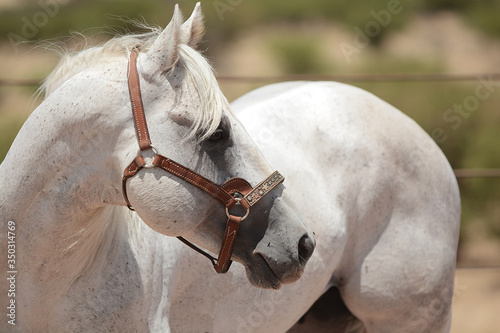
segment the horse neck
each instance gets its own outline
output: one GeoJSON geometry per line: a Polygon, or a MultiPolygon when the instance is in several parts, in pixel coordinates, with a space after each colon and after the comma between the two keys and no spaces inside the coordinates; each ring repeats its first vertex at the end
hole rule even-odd
{"type": "Polygon", "coordinates": [[[19,248],[23,248],[23,260],[26,265],[33,263],[32,270],[33,276],[44,273],[37,270],[42,263],[46,266],[45,273],[58,272],[61,268],[79,274],[90,267],[97,251],[104,251],[112,245],[109,240],[116,236],[119,230],[115,222],[120,218],[118,213],[126,208],[116,206],[122,203],[120,187],[121,176],[116,155],[112,150],[120,138],[121,130],[109,121],[109,117],[92,110],[92,104],[95,100],[86,101],[83,97],[72,101],[64,100],[64,92],[59,94],[55,92],[33,113],[22,128],[0,168],[0,215],[6,219],[16,223],[19,236],[17,240],[19,248]],[[80,261],[79,267],[68,265],[80,261]]]}

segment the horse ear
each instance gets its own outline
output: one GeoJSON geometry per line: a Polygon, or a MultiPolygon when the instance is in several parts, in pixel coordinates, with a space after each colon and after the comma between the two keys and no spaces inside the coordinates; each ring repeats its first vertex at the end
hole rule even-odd
{"type": "Polygon", "coordinates": [[[182,38],[182,42],[188,45],[193,48],[195,48],[201,40],[203,36],[205,28],[204,23],[204,19],[203,14],[201,10],[201,5],[199,1],[195,7],[192,14],[188,20],[182,25],[181,30],[182,38]]]}
{"type": "Polygon", "coordinates": [[[177,61],[179,56],[179,45],[181,42],[181,26],[183,19],[183,17],[178,5],[176,3],[172,19],[162,33],[157,37],[147,54],[147,58],[144,64],[145,70],[149,73],[164,72],[168,71],[177,61]]]}

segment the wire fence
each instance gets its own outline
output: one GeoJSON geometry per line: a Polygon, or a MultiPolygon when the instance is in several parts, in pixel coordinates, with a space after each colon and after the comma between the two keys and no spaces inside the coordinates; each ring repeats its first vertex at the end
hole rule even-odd
{"type": "MultiPolygon", "coordinates": [[[[268,83],[300,80],[309,81],[328,81],[351,82],[447,82],[466,82],[474,81],[486,77],[490,80],[495,81],[500,80],[500,73],[486,73],[464,74],[416,73],[411,73],[399,74],[367,74],[325,75],[311,75],[307,74],[295,75],[263,76],[239,76],[221,75],[216,78],[220,81],[224,81],[236,83],[268,83]]],[[[36,86],[41,84],[42,79],[16,79],[0,78],[0,86],[36,86]]]]}
{"type": "Polygon", "coordinates": [[[499,270],[500,273],[500,265],[462,265],[458,264],[456,268],[458,270],[499,270]]]}
{"type": "Polygon", "coordinates": [[[224,81],[238,82],[245,83],[265,83],[289,81],[301,80],[310,81],[328,81],[351,82],[406,82],[410,83],[415,82],[458,82],[477,81],[478,79],[486,77],[490,80],[496,81],[500,79],[500,73],[457,74],[421,73],[413,73],[397,74],[367,74],[325,75],[310,75],[306,74],[298,75],[266,76],[245,77],[241,76],[219,76],[217,80],[224,81]]]}
{"type": "Polygon", "coordinates": [[[38,86],[41,84],[42,80],[30,79],[0,79],[0,86],[7,87],[11,86],[12,87],[23,87],[38,86]]]}
{"type": "MultiPolygon", "coordinates": [[[[306,81],[325,81],[356,82],[360,83],[365,82],[409,83],[416,82],[474,82],[486,77],[491,81],[500,81],[500,73],[489,73],[467,74],[437,74],[431,73],[429,74],[375,74],[343,75],[293,75],[271,76],[232,76],[222,75],[217,77],[218,81],[225,82],[248,84],[266,84],[278,82],[293,81],[301,80],[306,81]]],[[[500,168],[489,168],[487,169],[454,169],[455,176],[459,179],[484,178],[500,178],[500,168]]],[[[0,87],[35,87],[39,86],[44,81],[40,79],[14,79],[0,78],[0,87]]],[[[457,270],[489,270],[500,271],[500,264],[484,265],[478,265],[462,264],[457,266],[457,270]]]]}
{"type": "MultiPolygon", "coordinates": [[[[397,74],[363,74],[329,75],[310,75],[306,74],[298,75],[262,76],[235,76],[221,75],[216,78],[222,82],[264,84],[289,81],[328,81],[351,82],[374,82],[401,83],[424,82],[472,82],[486,77],[491,81],[500,81],[500,73],[451,74],[439,73],[409,73],[397,74]]],[[[490,168],[488,169],[454,169],[455,176],[459,179],[472,178],[500,178],[500,168],[490,168]]],[[[35,87],[39,86],[44,81],[40,79],[16,79],[0,78],[0,87],[35,87]]]]}

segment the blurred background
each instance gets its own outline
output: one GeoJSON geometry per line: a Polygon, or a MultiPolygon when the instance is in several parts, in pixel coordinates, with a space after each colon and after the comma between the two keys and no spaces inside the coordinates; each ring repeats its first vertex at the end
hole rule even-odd
{"type": "MultiPolygon", "coordinates": [[[[459,177],[463,210],[452,332],[497,333],[500,325],[500,240],[500,64],[500,0],[373,0],[369,1],[327,0],[203,0],[202,4],[207,28],[204,41],[200,47],[216,69],[222,89],[230,101],[255,88],[274,82],[297,78],[338,80],[364,88],[392,104],[417,121],[439,144],[459,177]]],[[[4,157],[25,119],[42,100],[34,96],[41,79],[48,75],[60,57],[45,47],[47,40],[71,47],[82,44],[79,33],[89,37],[86,43],[99,43],[118,33],[138,30],[128,19],[134,19],[164,27],[170,20],[174,3],[178,2],[186,17],[190,15],[196,1],[186,0],[0,0],[0,162],[4,157]]]]}

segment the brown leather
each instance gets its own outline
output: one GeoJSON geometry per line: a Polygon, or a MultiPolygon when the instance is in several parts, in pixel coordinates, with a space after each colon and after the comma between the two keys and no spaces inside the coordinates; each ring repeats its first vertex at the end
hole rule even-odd
{"type": "Polygon", "coordinates": [[[222,246],[220,250],[218,258],[217,263],[214,267],[217,273],[226,273],[228,270],[232,262],[230,259],[233,251],[234,243],[236,237],[238,232],[241,220],[241,217],[230,215],[228,218],[227,224],[223,240],[222,246]]]}
{"type": "Polygon", "coordinates": [[[215,184],[209,180],[188,168],[174,161],[159,154],[157,154],[154,159],[153,164],[158,167],[173,174],[186,181],[203,190],[211,195],[227,207],[230,208],[236,204],[235,198],[221,187],[215,184]]]}
{"type": "Polygon", "coordinates": [[[144,160],[141,155],[137,155],[130,165],[124,170],[124,178],[129,178],[133,176],[146,164],[144,160]]]}
{"type": "Polygon", "coordinates": [[[128,82],[130,98],[137,133],[141,150],[146,150],[151,148],[151,144],[143,107],[140,86],[139,77],[136,64],[139,52],[139,50],[136,46],[131,52],[128,70],[128,82]]]}
{"type": "Polygon", "coordinates": [[[158,153],[152,145],[150,138],[142,102],[139,80],[136,64],[139,52],[139,48],[134,48],[131,53],[128,71],[128,83],[133,114],[141,152],[152,148],[155,154],[152,165],[147,165],[139,153],[124,171],[122,179],[122,193],[129,209],[134,210],[128,199],[126,187],[127,180],[137,174],[142,168],[155,166],[177,176],[213,196],[227,208],[228,219],[218,259],[202,250],[182,237],[177,237],[184,243],[211,260],[215,270],[219,273],[227,272],[232,262],[231,257],[240,224],[246,217],[240,217],[229,214],[229,209],[240,203],[249,213],[249,209],[271,190],[284,180],[278,170],[254,188],[245,180],[241,178],[232,178],[219,186],[196,172],[158,153]],[[245,197],[235,198],[236,192],[245,197]]]}
{"type": "Polygon", "coordinates": [[[122,179],[122,192],[125,200],[127,204],[127,206],[130,210],[134,210],[129,201],[127,193],[126,186],[127,179],[133,177],[138,171],[144,167],[145,163],[144,159],[139,155],[137,155],[135,159],[132,162],[124,171],[122,179]]]}
{"type": "Polygon", "coordinates": [[[199,253],[203,255],[211,261],[213,266],[216,266],[217,262],[217,258],[214,257],[202,250],[192,243],[188,241],[184,238],[180,236],[177,236],[178,239],[183,242],[183,243],[199,253]]]}

